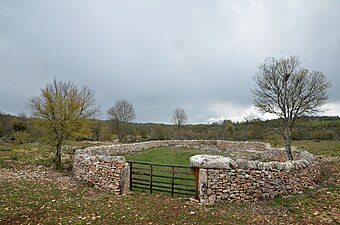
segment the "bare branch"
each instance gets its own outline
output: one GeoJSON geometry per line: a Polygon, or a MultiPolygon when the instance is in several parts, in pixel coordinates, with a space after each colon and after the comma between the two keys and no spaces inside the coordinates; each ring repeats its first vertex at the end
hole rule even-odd
{"type": "Polygon", "coordinates": [[[298,117],[305,115],[317,113],[322,111],[322,106],[327,102],[328,98],[327,90],[331,87],[331,83],[327,79],[325,75],[321,72],[310,71],[299,66],[301,63],[299,57],[293,56],[287,59],[284,58],[276,59],[272,57],[265,60],[259,67],[258,73],[253,78],[256,85],[252,91],[254,95],[254,103],[257,108],[263,112],[272,113],[284,119],[286,131],[284,137],[289,143],[290,141],[291,132],[289,131],[298,117]]]}
{"type": "Polygon", "coordinates": [[[126,123],[131,122],[135,120],[136,116],[134,108],[132,104],[127,101],[128,100],[122,99],[124,100],[118,100],[108,111],[108,113],[113,121],[117,124],[118,134],[120,141],[123,141],[125,137],[125,129],[126,123]]]}
{"type": "Polygon", "coordinates": [[[188,118],[184,110],[185,109],[177,108],[176,108],[173,113],[171,121],[176,125],[179,127],[182,125],[183,125],[187,122],[188,118]]]}

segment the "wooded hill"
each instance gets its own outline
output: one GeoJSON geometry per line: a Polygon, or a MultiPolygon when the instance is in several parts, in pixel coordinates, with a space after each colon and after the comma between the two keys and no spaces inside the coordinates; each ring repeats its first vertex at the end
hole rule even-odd
{"type": "MultiPolygon", "coordinates": [[[[280,127],[282,120],[278,119],[264,121],[256,119],[240,122],[234,122],[227,120],[218,123],[206,124],[189,124],[178,127],[174,125],[149,123],[129,123],[126,129],[126,141],[130,142],[152,140],[175,139],[213,139],[245,141],[258,140],[262,140],[269,141],[274,144],[281,142],[280,127]]],[[[340,140],[340,116],[335,116],[331,117],[327,116],[315,116],[313,117],[305,117],[299,118],[294,128],[293,140],[340,140]]],[[[44,137],[43,132],[35,124],[35,120],[24,116],[16,116],[0,113],[0,141],[13,141],[23,143],[28,142],[43,141],[44,137]]],[[[74,139],[79,140],[108,141],[117,139],[117,132],[113,121],[93,120],[88,120],[85,127],[77,133],[74,139]]]]}

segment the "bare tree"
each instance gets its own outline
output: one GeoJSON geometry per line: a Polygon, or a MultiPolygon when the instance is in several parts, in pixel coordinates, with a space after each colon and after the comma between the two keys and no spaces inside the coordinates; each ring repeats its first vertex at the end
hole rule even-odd
{"type": "Polygon", "coordinates": [[[277,59],[272,57],[265,60],[259,67],[259,71],[253,78],[256,85],[252,91],[254,95],[254,102],[256,107],[263,112],[275,114],[279,117],[283,119],[281,133],[284,139],[286,152],[289,160],[293,160],[291,149],[292,129],[298,117],[313,114],[322,111],[322,106],[328,101],[328,90],[331,86],[331,84],[322,72],[314,71],[310,71],[304,68],[300,67],[301,62],[298,57],[293,56],[289,58],[283,58],[277,59]]]}
{"type": "Polygon", "coordinates": [[[32,116],[41,119],[39,125],[45,130],[49,140],[56,147],[55,160],[56,168],[60,168],[61,164],[61,150],[64,139],[74,136],[83,124],[84,126],[84,119],[90,118],[96,114],[99,110],[99,108],[94,98],[94,91],[87,87],[86,86],[79,90],[73,83],[54,80],[52,84],[47,84],[41,91],[40,96],[29,99],[29,106],[32,112],[32,116]]]}
{"type": "Polygon", "coordinates": [[[116,125],[118,133],[118,137],[120,141],[124,141],[125,137],[125,133],[126,125],[128,122],[132,122],[136,117],[134,108],[132,104],[127,101],[128,100],[122,99],[124,100],[118,100],[110,109],[109,107],[108,113],[111,117],[111,119],[116,125]]]}
{"type": "Polygon", "coordinates": [[[177,126],[179,128],[186,123],[187,123],[188,118],[184,110],[185,109],[177,108],[176,108],[173,113],[172,118],[171,120],[173,124],[177,126]]]}

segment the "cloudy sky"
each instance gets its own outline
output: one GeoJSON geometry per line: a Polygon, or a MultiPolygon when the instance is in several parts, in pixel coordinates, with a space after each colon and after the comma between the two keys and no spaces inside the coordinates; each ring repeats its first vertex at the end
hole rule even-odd
{"type": "Polygon", "coordinates": [[[279,1],[263,0],[175,0],[168,1],[154,0],[30,0],[0,0],[0,111],[11,114],[30,113],[26,106],[29,98],[40,94],[40,89],[55,79],[74,82],[79,87],[86,85],[95,90],[95,97],[101,106],[102,118],[107,119],[107,110],[116,100],[125,99],[134,105],[138,122],[160,122],[169,123],[173,110],[178,107],[187,111],[190,123],[205,123],[225,119],[240,120],[253,112],[253,96],[250,90],[254,84],[252,77],[266,57],[288,57],[295,54],[301,57],[303,67],[313,70],[322,71],[332,82],[327,115],[340,115],[340,4],[340,0],[283,0],[279,1]]]}

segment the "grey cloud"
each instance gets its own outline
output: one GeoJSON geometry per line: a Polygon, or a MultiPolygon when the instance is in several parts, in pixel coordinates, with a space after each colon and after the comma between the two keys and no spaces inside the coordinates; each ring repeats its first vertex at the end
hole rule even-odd
{"type": "Polygon", "coordinates": [[[96,96],[102,107],[102,117],[106,119],[106,110],[118,99],[125,98],[135,105],[138,122],[169,122],[173,108],[180,107],[186,109],[193,122],[206,122],[213,117],[227,117],[233,115],[226,112],[218,116],[212,107],[213,103],[232,102],[230,111],[249,108],[252,104],[252,96],[250,89],[253,85],[252,77],[260,63],[268,56],[280,57],[294,55],[300,55],[305,68],[323,71],[332,81],[333,87],[330,91],[331,103],[340,102],[340,92],[336,87],[340,85],[340,79],[337,73],[340,69],[338,61],[340,54],[340,2],[335,0],[295,1],[198,1],[188,0],[166,1],[72,1],[0,1],[0,110],[11,113],[20,113],[29,97],[38,95],[40,88],[55,77],[59,79],[70,80],[80,86],[87,85],[96,90],[96,96]]]}

